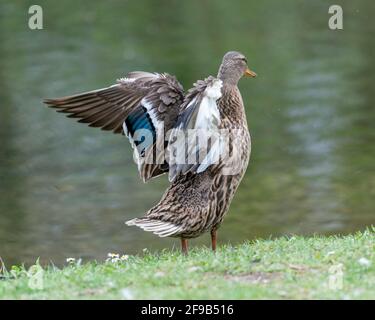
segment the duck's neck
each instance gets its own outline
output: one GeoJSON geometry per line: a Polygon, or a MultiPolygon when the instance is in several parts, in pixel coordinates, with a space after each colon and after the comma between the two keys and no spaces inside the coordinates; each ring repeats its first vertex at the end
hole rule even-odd
{"type": "Polygon", "coordinates": [[[243,126],[247,126],[246,116],[244,108],[242,97],[237,85],[228,84],[228,83],[224,81],[222,89],[222,97],[219,102],[219,106],[220,112],[222,116],[228,119],[230,123],[236,126],[239,125],[243,126]]]}

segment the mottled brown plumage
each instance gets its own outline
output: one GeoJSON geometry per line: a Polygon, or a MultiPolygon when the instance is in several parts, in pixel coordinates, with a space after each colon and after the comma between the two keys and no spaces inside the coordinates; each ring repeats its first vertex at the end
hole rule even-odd
{"type": "Polygon", "coordinates": [[[216,250],[216,233],[221,224],[248,164],[251,146],[243,102],[237,84],[243,75],[256,76],[256,74],[248,69],[246,58],[240,53],[232,51],[226,54],[220,67],[217,78],[211,76],[203,80],[198,80],[185,96],[182,87],[176,79],[170,75],[144,72],[132,72],[110,87],[72,96],[56,99],[46,99],[45,103],[91,126],[126,134],[134,147],[134,154],[140,175],[144,181],[161,174],[168,172],[171,183],[159,203],[148,211],[145,216],[128,221],[127,225],[134,225],[163,237],[168,236],[181,238],[183,251],[187,252],[187,239],[196,237],[207,231],[211,231],[212,249],[216,250]],[[198,140],[180,140],[181,132],[184,137],[191,129],[201,135],[198,140]],[[202,133],[208,142],[206,147],[202,143],[202,133]],[[156,148],[161,146],[162,152],[156,148]],[[139,131],[144,135],[140,138],[139,131]]]}

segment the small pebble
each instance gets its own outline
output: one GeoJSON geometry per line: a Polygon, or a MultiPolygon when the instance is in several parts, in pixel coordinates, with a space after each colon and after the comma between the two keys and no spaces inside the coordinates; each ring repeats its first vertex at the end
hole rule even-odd
{"type": "Polygon", "coordinates": [[[164,277],[165,275],[165,273],[161,271],[159,271],[155,273],[155,277],[164,277]]]}
{"type": "Polygon", "coordinates": [[[195,272],[201,270],[201,268],[197,266],[194,266],[190,267],[187,271],[190,273],[195,272]]]}
{"type": "Polygon", "coordinates": [[[128,300],[133,300],[134,298],[134,296],[132,292],[129,288],[122,288],[120,292],[123,299],[128,300]]]}

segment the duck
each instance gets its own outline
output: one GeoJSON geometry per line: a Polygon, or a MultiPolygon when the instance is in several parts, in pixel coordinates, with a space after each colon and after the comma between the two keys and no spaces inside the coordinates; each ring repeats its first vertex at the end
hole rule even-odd
{"type": "Polygon", "coordinates": [[[135,226],[161,237],[172,237],[181,239],[181,253],[188,254],[188,240],[210,231],[212,251],[217,248],[217,234],[234,196],[248,166],[251,149],[251,142],[243,100],[237,84],[243,76],[256,77],[256,73],[249,69],[246,56],[238,51],[229,51],[224,55],[216,77],[210,76],[194,83],[192,88],[185,92],[182,86],[175,76],[165,73],[138,71],[130,72],[110,86],[95,90],[63,97],[43,100],[45,104],[70,117],[94,127],[127,137],[133,149],[133,157],[143,183],[167,173],[170,184],[159,202],[142,216],[126,221],[127,226],[135,226]]]}

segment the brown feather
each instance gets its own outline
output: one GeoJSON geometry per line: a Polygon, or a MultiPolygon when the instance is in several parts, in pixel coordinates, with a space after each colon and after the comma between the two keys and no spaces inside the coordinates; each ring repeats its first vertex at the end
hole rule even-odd
{"type": "MultiPolygon", "coordinates": [[[[154,121],[161,121],[164,123],[166,132],[172,128],[176,121],[184,96],[182,87],[175,78],[167,74],[158,74],[139,71],[129,73],[125,78],[119,79],[115,85],[106,88],[54,99],[45,99],[44,103],[48,106],[56,109],[57,112],[64,113],[70,118],[76,118],[81,123],[86,123],[91,127],[99,127],[103,130],[112,131],[115,133],[123,133],[123,125],[128,115],[139,108],[144,108],[141,104],[143,98],[153,109],[154,121]]],[[[145,181],[155,176],[168,171],[168,166],[162,166],[158,164],[142,164],[139,169],[142,177],[145,181]]],[[[157,137],[157,139],[164,139],[164,137],[157,137]]]]}

